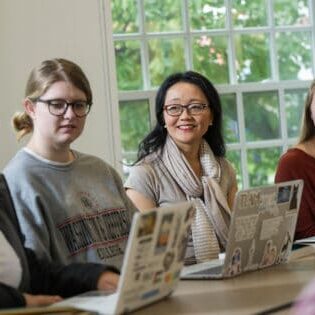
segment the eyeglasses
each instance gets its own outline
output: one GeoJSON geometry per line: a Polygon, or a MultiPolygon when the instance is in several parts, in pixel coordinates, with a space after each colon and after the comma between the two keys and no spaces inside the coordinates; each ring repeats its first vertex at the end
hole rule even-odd
{"type": "Polygon", "coordinates": [[[69,106],[72,106],[72,109],[75,115],[80,118],[86,116],[89,112],[92,104],[87,102],[88,101],[79,101],[71,102],[71,103],[61,99],[43,100],[39,98],[34,101],[44,103],[48,105],[48,109],[51,114],[55,116],[63,116],[66,112],[69,106]]]}
{"type": "Polygon", "coordinates": [[[184,112],[182,111],[187,110],[188,114],[193,115],[200,115],[207,107],[208,109],[208,105],[200,103],[193,103],[186,105],[176,104],[172,104],[166,105],[165,104],[164,109],[168,115],[173,116],[179,116],[184,112]]]}

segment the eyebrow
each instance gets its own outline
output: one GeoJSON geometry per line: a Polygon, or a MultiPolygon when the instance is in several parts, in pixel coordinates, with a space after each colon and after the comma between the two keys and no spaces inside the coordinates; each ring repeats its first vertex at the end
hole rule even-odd
{"type": "MultiPolygon", "coordinates": [[[[202,101],[201,99],[197,99],[193,98],[189,100],[188,102],[189,103],[187,104],[196,102],[200,103],[204,103],[208,101],[202,101]]],[[[172,99],[168,100],[171,102],[180,102],[180,98],[174,98],[172,99]]]]}

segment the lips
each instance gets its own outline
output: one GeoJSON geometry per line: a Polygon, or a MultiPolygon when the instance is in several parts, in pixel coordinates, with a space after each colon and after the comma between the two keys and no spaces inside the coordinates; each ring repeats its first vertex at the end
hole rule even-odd
{"type": "Polygon", "coordinates": [[[71,129],[75,129],[77,127],[74,125],[64,125],[59,127],[61,128],[59,129],[69,129],[67,130],[71,129]]]}
{"type": "Polygon", "coordinates": [[[182,130],[190,130],[196,127],[194,126],[196,125],[181,125],[176,127],[179,129],[182,130]]]}

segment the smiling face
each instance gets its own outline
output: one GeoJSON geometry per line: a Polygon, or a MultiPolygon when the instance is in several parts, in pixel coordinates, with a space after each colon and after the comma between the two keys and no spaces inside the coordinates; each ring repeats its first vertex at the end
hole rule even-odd
{"type": "MultiPolygon", "coordinates": [[[[47,104],[40,102],[32,102],[29,100],[25,100],[25,106],[27,113],[32,117],[34,128],[33,133],[33,137],[37,144],[47,151],[51,148],[55,150],[62,149],[69,149],[71,143],[79,137],[84,128],[86,117],[78,118],[74,113],[70,105],[63,116],[55,116],[50,113],[47,104]]],[[[72,83],[60,81],[51,85],[49,89],[39,98],[42,100],[66,100],[67,102],[82,101],[86,101],[86,96],[84,92],[77,88],[72,83]]]]}
{"type": "MultiPolygon", "coordinates": [[[[163,114],[165,125],[169,134],[180,149],[187,151],[193,148],[199,149],[200,144],[203,136],[207,131],[209,126],[212,122],[213,117],[210,108],[206,107],[200,115],[191,115],[185,109],[180,116],[170,116],[164,110],[163,114]]],[[[202,104],[210,105],[206,97],[200,88],[196,85],[185,82],[178,82],[169,88],[166,94],[164,105],[176,104],[187,105],[193,103],[204,103],[202,104]]]]}

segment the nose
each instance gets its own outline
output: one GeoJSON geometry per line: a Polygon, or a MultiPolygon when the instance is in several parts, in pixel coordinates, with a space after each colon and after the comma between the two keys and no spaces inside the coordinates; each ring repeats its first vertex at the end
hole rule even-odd
{"type": "Polygon", "coordinates": [[[65,117],[63,118],[69,118],[76,117],[75,112],[74,114],[73,106],[71,105],[69,105],[66,110],[63,116],[65,117]]]}
{"type": "Polygon", "coordinates": [[[179,117],[180,119],[191,118],[192,115],[190,113],[187,107],[183,107],[183,110],[179,117]]]}

